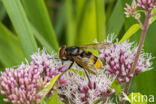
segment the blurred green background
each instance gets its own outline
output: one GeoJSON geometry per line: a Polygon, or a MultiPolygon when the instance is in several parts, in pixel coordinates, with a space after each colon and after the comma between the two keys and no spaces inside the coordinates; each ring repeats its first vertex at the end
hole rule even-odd
{"type": "MultiPolygon", "coordinates": [[[[131,3],[132,0],[0,0],[0,70],[4,71],[6,67],[11,67],[19,65],[26,57],[29,61],[31,55],[40,48],[46,48],[49,53],[53,50],[57,51],[58,48],[63,45],[73,46],[74,45],[83,45],[92,43],[96,39],[99,41],[103,41],[107,35],[112,33],[116,34],[120,40],[124,34],[132,25],[137,23],[136,19],[130,18],[125,18],[124,12],[125,2],[131,3]]],[[[133,83],[131,87],[131,91],[140,92],[147,95],[156,95],[156,62],[153,58],[153,69],[149,71],[142,73],[134,78],[133,83]]],[[[144,47],[144,52],[150,52],[155,58],[156,54],[156,48],[155,44],[156,34],[156,22],[154,22],[149,28],[145,42],[144,47]]],[[[135,41],[138,43],[141,33],[141,29],[130,38],[131,41],[135,41]]],[[[0,104],[4,104],[1,96],[0,98],[0,104]]],[[[141,20],[144,21],[144,15],[142,14],[141,20]]]]}

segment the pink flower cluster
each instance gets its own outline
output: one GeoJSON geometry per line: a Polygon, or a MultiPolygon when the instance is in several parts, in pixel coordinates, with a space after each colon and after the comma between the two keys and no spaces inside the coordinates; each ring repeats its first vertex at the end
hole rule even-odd
{"type": "Polygon", "coordinates": [[[132,16],[136,18],[138,18],[138,13],[136,12],[137,8],[137,5],[135,1],[133,1],[131,5],[130,5],[126,3],[126,7],[124,8],[126,17],[128,17],[132,16]]]}
{"type": "Polygon", "coordinates": [[[135,0],[133,0],[131,4],[132,5],[130,5],[126,3],[126,7],[124,8],[126,17],[130,17],[131,16],[138,20],[139,23],[141,24],[140,18],[141,16],[140,12],[137,11],[138,7],[142,8],[143,9],[148,12],[152,12],[150,11],[154,8],[156,8],[156,1],[154,0],[137,0],[139,2],[135,2],[137,1],[135,0]]]}
{"type": "MultiPolygon", "coordinates": [[[[136,55],[137,48],[136,47],[132,48],[133,44],[128,42],[129,41],[126,41],[120,44],[113,44],[109,47],[105,49],[100,50],[100,56],[104,61],[105,59],[106,65],[104,66],[107,71],[107,73],[113,76],[116,76],[116,78],[120,83],[123,82],[129,82],[129,80],[135,75],[129,74],[133,63],[136,55]]],[[[135,74],[140,74],[138,73],[143,72],[150,69],[152,63],[149,61],[151,60],[151,56],[149,54],[143,53],[142,53],[139,58],[136,68],[135,74]]]]}
{"type": "Polygon", "coordinates": [[[44,84],[45,86],[46,81],[43,81],[43,80],[40,75],[40,73],[36,71],[31,67],[28,65],[21,65],[20,67],[15,70],[16,69],[6,69],[6,72],[3,72],[0,79],[0,83],[1,94],[6,95],[4,96],[8,97],[3,100],[7,102],[12,102],[14,104],[22,104],[20,103],[27,104],[37,104],[41,97],[38,91],[38,89],[43,88],[44,84]]]}
{"type": "MultiPolygon", "coordinates": [[[[41,94],[40,96],[40,91],[43,89],[47,82],[49,82],[51,79],[52,78],[59,73],[60,73],[66,69],[66,67],[61,64],[61,62],[55,59],[54,55],[50,55],[48,54],[43,50],[42,52],[34,53],[36,54],[32,55],[32,62],[29,64],[24,65],[24,64],[15,69],[6,69],[6,71],[1,73],[0,82],[0,88],[1,94],[5,95],[7,97],[3,100],[7,102],[11,102],[14,104],[37,104],[43,96],[41,94]]],[[[57,85],[60,86],[66,84],[66,82],[63,78],[59,78],[57,85]]]]}
{"type": "Polygon", "coordinates": [[[154,8],[156,7],[156,1],[154,0],[137,0],[138,2],[138,6],[143,9],[150,11],[154,8]]]}
{"type": "Polygon", "coordinates": [[[59,96],[64,96],[66,97],[62,98],[63,102],[65,99],[63,98],[68,98],[68,102],[65,103],[83,104],[93,104],[94,101],[99,99],[101,98],[105,99],[105,102],[107,102],[109,96],[113,93],[114,93],[114,90],[112,88],[111,90],[109,89],[112,84],[113,79],[106,75],[103,70],[102,70],[98,72],[97,76],[92,74],[89,75],[89,77],[91,82],[89,82],[87,78],[76,73],[69,71],[63,76],[67,79],[68,83],[66,86],[62,86],[60,90],[59,88],[58,91],[59,96]]]}
{"type": "MultiPolygon", "coordinates": [[[[56,53],[52,53],[51,55],[46,53],[44,49],[41,53],[40,51],[38,52],[33,55],[32,54],[32,58],[31,56],[32,60],[30,64],[30,66],[34,68],[35,69],[37,70],[35,71],[40,71],[42,74],[44,80],[48,80],[46,81],[48,82],[54,77],[58,74],[64,72],[67,68],[67,66],[66,65],[62,65],[62,63],[55,54],[56,53]]],[[[56,84],[57,84],[57,87],[62,86],[62,85],[66,84],[66,79],[65,81],[63,77],[60,77],[56,84]]]]}

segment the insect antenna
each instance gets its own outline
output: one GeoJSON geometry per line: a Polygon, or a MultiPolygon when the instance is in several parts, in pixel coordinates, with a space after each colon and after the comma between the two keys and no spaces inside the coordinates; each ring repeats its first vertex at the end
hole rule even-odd
{"type": "Polygon", "coordinates": [[[56,57],[55,58],[50,57],[47,59],[58,59],[56,60],[60,59],[56,57]]]}

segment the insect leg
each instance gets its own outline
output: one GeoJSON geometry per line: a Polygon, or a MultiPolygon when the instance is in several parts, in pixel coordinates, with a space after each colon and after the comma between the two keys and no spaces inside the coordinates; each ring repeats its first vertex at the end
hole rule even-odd
{"type": "Polygon", "coordinates": [[[83,69],[85,73],[86,77],[87,76],[89,83],[91,82],[88,74],[86,70],[84,69],[83,69]]]}
{"type": "Polygon", "coordinates": [[[60,76],[61,76],[71,68],[74,63],[74,61],[72,61],[72,62],[68,68],[68,69],[65,70],[60,76]]]}
{"type": "Polygon", "coordinates": [[[86,77],[87,76],[89,83],[91,82],[88,74],[86,70],[87,69],[84,69],[81,65],[77,63],[77,65],[83,69],[85,73],[86,77]]]}

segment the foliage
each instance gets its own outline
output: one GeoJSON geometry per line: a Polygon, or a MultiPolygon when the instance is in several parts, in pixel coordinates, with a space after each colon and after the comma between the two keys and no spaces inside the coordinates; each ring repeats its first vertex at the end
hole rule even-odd
{"type": "Polygon", "coordinates": [[[111,88],[114,89],[116,94],[120,97],[121,97],[121,86],[115,79],[114,82],[112,84],[111,88]]]}
{"type": "MultiPolygon", "coordinates": [[[[56,82],[60,75],[59,73],[58,75],[57,75],[48,82],[50,83],[47,83],[47,84],[43,90],[41,91],[41,95],[45,95],[45,97],[52,88],[53,87],[54,87],[55,82],[56,82]]],[[[46,102],[50,102],[54,101],[53,100],[51,100],[55,98],[52,98],[57,96],[57,92],[55,91],[54,90],[54,95],[49,99],[50,100],[46,102]]],[[[39,103],[40,103],[44,102],[44,98],[42,98],[39,103]]],[[[57,98],[57,100],[58,100],[58,99],[57,98]]],[[[47,103],[47,104],[48,104],[49,103],[47,103]]]]}
{"type": "Polygon", "coordinates": [[[131,26],[127,31],[119,42],[120,43],[121,43],[128,39],[138,31],[141,27],[139,24],[135,24],[131,26]]]}
{"type": "Polygon", "coordinates": [[[58,104],[65,104],[63,102],[59,101],[57,93],[57,90],[55,90],[53,96],[49,96],[51,97],[46,101],[46,104],[55,104],[53,103],[58,104]]]}
{"type": "MultiPolygon", "coordinates": [[[[30,56],[40,48],[46,48],[50,52],[53,50],[57,51],[59,46],[66,45],[72,46],[73,45],[81,45],[93,43],[94,39],[96,39],[101,42],[106,38],[107,34],[115,33],[121,40],[118,42],[120,43],[128,39],[131,41],[135,41],[139,42],[141,32],[141,28],[139,24],[136,24],[136,20],[132,18],[126,18],[124,12],[125,2],[131,3],[132,0],[127,1],[125,0],[0,0],[0,62],[0,71],[4,71],[6,67],[14,67],[18,65],[23,61],[23,63],[26,57],[30,62],[30,56]]],[[[134,79],[131,91],[136,91],[147,95],[152,94],[156,96],[156,88],[155,90],[156,82],[155,83],[156,78],[155,75],[156,61],[154,60],[153,70],[143,73],[139,75],[134,79]]],[[[155,38],[156,38],[155,32],[156,20],[154,16],[151,20],[151,24],[147,33],[147,37],[145,41],[144,50],[152,53],[153,56],[156,56],[155,38]]],[[[114,82],[112,86],[120,95],[120,86],[114,82]]],[[[0,96],[0,104],[7,104],[2,101],[2,99],[0,96]]],[[[57,97],[56,91],[54,97],[50,97],[50,99],[55,99],[56,95],[57,97]]],[[[143,21],[145,17],[142,15],[141,20],[143,21]]],[[[155,13],[155,9],[151,12],[155,13]]],[[[51,102],[51,100],[48,101],[51,102]]]]}

